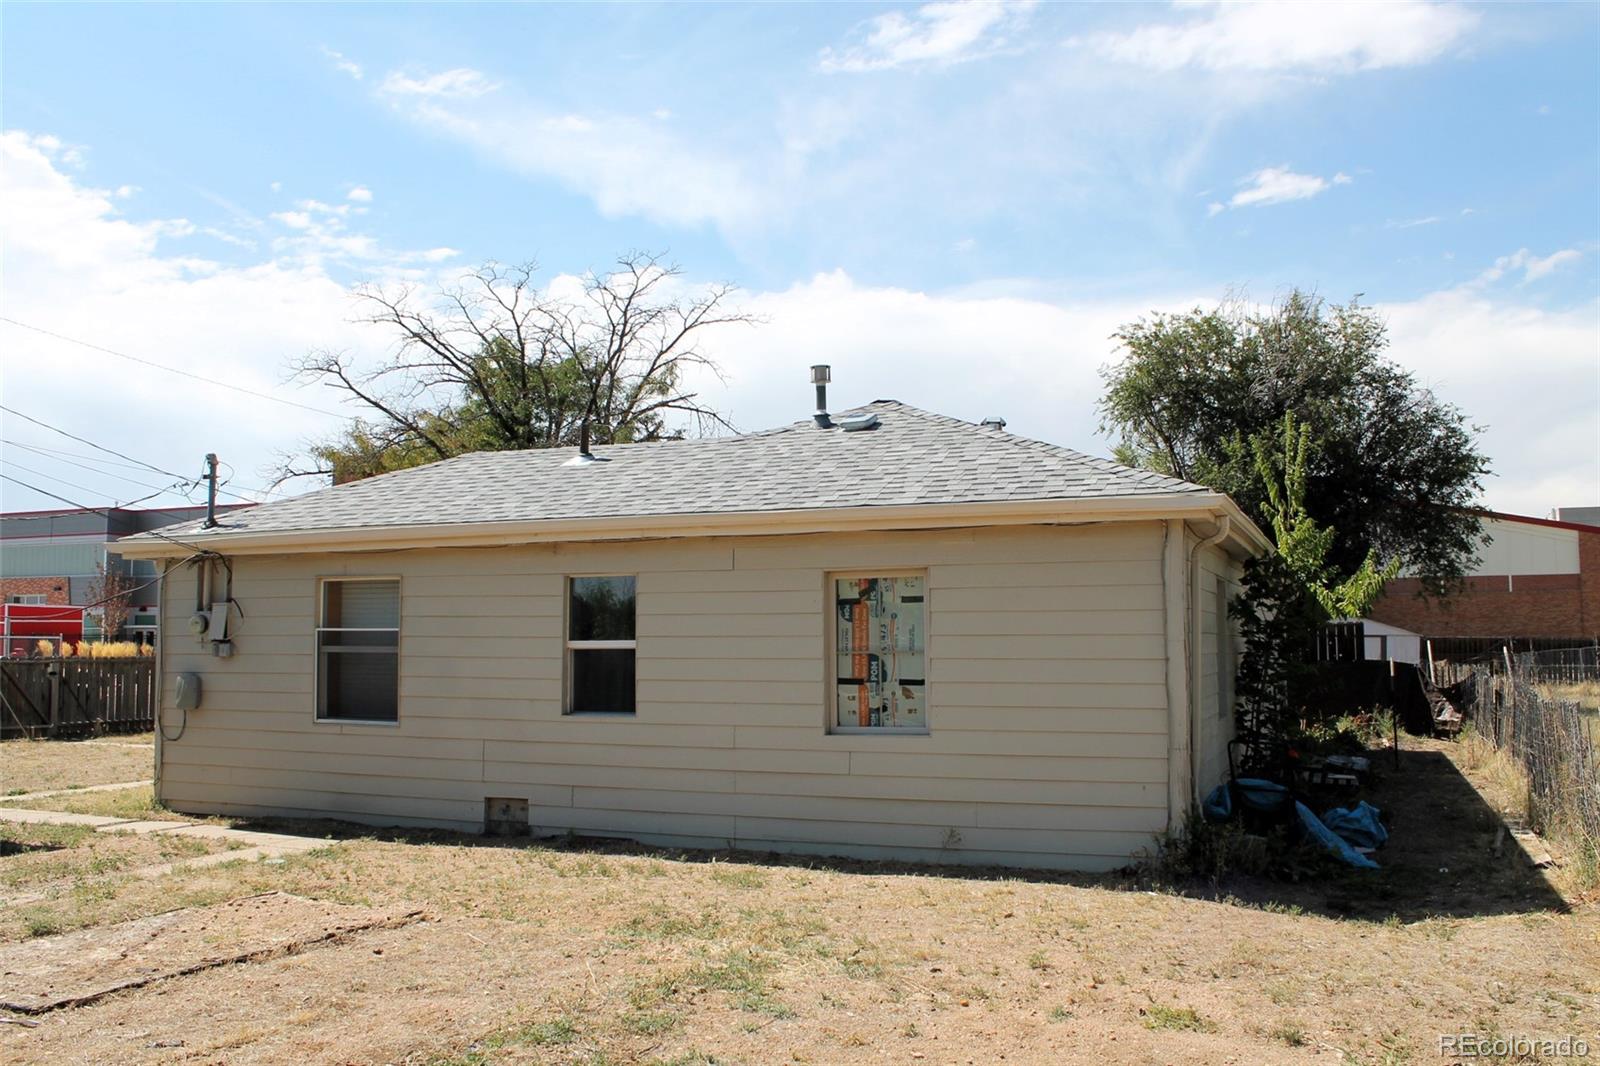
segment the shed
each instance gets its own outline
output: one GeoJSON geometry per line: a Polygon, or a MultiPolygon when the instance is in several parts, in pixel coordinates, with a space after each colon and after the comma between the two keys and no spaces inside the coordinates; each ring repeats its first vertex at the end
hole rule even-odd
{"type": "Polygon", "coordinates": [[[1245,559],[1268,543],[1230,499],[1206,488],[1112,462],[890,400],[750,435],[565,450],[476,453],[333,488],[120,542],[124,555],[164,562],[157,787],[163,802],[186,813],[308,817],[473,830],[525,811],[530,832],[620,836],[669,846],[738,848],[926,861],[1105,870],[1125,863],[1225,775],[1236,648],[1226,614],[1245,559]],[[198,703],[181,710],[179,675],[199,678],[198,703]]]}

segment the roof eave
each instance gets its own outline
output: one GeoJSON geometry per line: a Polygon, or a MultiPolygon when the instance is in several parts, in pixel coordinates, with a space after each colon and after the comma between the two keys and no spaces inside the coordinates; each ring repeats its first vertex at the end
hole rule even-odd
{"type": "Polygon", "coordinates": [[[1100,498],[829,508],[756,512],[687,514],[499,522],[481,522],[265,532],[214,531],[168,540],[138,537],[119,541],[119,554],[132,559],[178,558],[199,549],[232,555],[273,554],[515,545],[533,543],[754,535],[774,535],[1114,521],[1144,521],[1173,518],[1212,519],[1224,513],[1231,518],[1241,544],[1248,551],[1265,551],[1271,544],[1234,502],[1223,494],[1190,492],[1100,498]]]}

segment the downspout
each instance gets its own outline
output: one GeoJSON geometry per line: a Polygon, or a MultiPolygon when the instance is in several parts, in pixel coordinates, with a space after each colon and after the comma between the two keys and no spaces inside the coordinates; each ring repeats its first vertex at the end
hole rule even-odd
{"type": "Polygon", "coordinates": [[[163,730],[163,711],[165,647],[168,638],[167,613],[167,588],[168,576],[173,567],[169,564],[163,566],[158,586],[157,625],[154,672],[154,762],[152,783],[154,802],[159,807],[162,801],[163,730]]]}
{"type": "Polygon", "coordinates": [[[1189,553],[1188,568],[1190,584],[1188,660],[1190,681],[1188,694],[1190,775],[1194,803],[1201,802],[1200,759],[1202,706],[1199,694],[1203,679],[1202,660],[1200,652],[1201,638],[1203,633],[1202,614],[1201,570],[1198,564],[1200,552],[1223,541],[1231,533],[1231,516],[1221,513],[1217,518],[1219,527],[1213,535],[1196,543],[1189,553]]]}
{"type": "Polygon", "coordinates": [[[1185,554],[1186,522],[1181,519],[1169,519],[1163,525],[1162,564],[1168,717],[1167,785],[1168,831],[1176,833],[1182,830],[1189,805],[1188,794],[1191,790],[1182,773],[1192,765],[1189,749],[1189,724],[1184,720],[1189,706],[1189,674],[1186,663],[1185,572],[1185,554]]]}

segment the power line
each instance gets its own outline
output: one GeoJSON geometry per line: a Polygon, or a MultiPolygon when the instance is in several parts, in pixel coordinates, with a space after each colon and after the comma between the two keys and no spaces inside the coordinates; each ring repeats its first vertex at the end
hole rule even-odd
{"type": "Polygon", "coordinates": [[[346,414],[308,405],[166,365],[39,327],[5,316],[0,316],[1,321],[70,343],[132,361],[139,364],[261,399],[312,412],[342,418],[350,417],[346,414]]]}
{"type": "MultiPolygon", "coordinates": [[[[116,479],[145,488],[155,489],[157,486],[72,459],[63,456],[74,454],[43,448],[19,441],[6,441],[3,446],[22,449],[38,454],[41,458],[71,466],[105,477],[116,479]]],[[[111,463],[104,463],[108,466],[128,466],[131,464],[111,463]]],[[[48,477],[55,476],[37,471],[30,471],[48,477]]],[[[94,460],[93,457],[83,456],[79,458],[94,460]]],[[[99,491],[92,488],[86,491],[99,491]]],[[[73,487],[86,488],[82,485],[73,487]]]]}
{"type": "MultiPolygon", "coordinates": [[[[35,469],[8,459],[0,461],[0,465],[9,466],[15,469],[49,479],[64,486],[78,489],[86,492],[98,494],[101,490],[64,480],[53,474],[35,469]]],[[[142,498],[149,499],[172,492],[182,482],[176,482],[172,485],[160,488],[151,485],[140,483],[142,487],[156,489],[153,493],[142,498]]],[[[125,507],[129,505],[113,503],[112,507],[125,507]]]]}
{"type": "MultiPolygon", "coordinates": [[[[182,481],[193,481],[193,478],[144,462],[126,454],[101,445],[4,405],[0,403],[0,410],[22,418],[29,422],[95,449],[128,461],[139,466],[182,481]]],[[[258,502],[236,492],[225,492],[225,494],[244,501],[253,503],[258,502]]],[[[265,490],[241,487],[258,495],[266,495],[265,490]]]]}
{"type": "Polygon", "coordinates": [[[22,442],[14,440],[7,440],[2,443],[7,446],[20,447],[52,458],[65,457],[62,461],[73,459],[82,459],[106,467],[116,467],[141,470],[148,468],[144,465],[118,462],[91,455],[47,447],[28,442],[22,442]]]}
{"type": "MultiPolygon", "coordinates": [[[[66,504],[75,509],[99,514],[108,518],[112,517],[107,509],[88,506],[28,483],[0,471],[0,480],[8,481],[21,487],[66,504]]],[[[200,554],[213,554],[207,549],[164,534],[157,530],[148,530],[149,534],[158,538],[189,549],[200,554]]]]}

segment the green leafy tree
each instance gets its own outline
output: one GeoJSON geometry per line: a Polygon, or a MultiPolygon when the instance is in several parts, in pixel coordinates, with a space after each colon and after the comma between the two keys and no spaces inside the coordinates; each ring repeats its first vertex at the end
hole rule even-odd
{"type": "Polygon", "coordinates": [[[1341,579],[1326,561],[1336,538],[1335,530],[1312,519],[1306,508],[1307,472],[1313,451],[1308,426],[1297,422],[1292,411],[1284,415],[1280,442],[1271,434],[1260,434],[1251,440],[1258,478],[1267,490],[1269,519],[1278,555],[1282,557],[1290,572],[1302,583],[1324,616],[1321,620],[1363,617],[1383,589],[1383,584],[1399,571],[1398,559],[1380,566],[1376,549],[1372,549],[1353,574],[1341,579]]]}
{"type": "Polygon", "coordinates": [[[1118,460],[1210,486],[1230,494],[1263,527],[1271,526],[1271,495],[1256,455],[1256,440],[1278,432],[1287,413],[1306,426],[1316,447],[1307,455],[1304,504],[1329,539],[1324,562],[1336,575],[1355,575],[1372,554],[1418,573],[1433,594],[1448,591],[1470,567],[1483,540],[1478,518],[1471,510],[1489,466],[1464,415],[1384,356],[1389,342],[1380,316],[1355,301],[1338,307],[1297,290],[1270,310],[1256,310],[1237,304],[1145,319],[1126,325],[1115,335],[1125,354],[1101,372],[1106,386],[1099,406],[1103,431],[1116,436],[1118,460]]]}
{"type": "Polygon", "coordinates": [[[609,273],[584,276],[576,291],[541,289],[535,282],[535,264],[506,269],[491,263],[468,275],[460,285],[425,298],[413,289],[362,288],[355,295],[372,310],[365,321],[388,330],[396,341],[392,356],[374,367],[358,367],[346,352],[314,351],[294,367],[298,376],[333,389],[365,411],[338,433],[307,445],[304,458],[288,457],[280,478],[330,475],[336,484],[475,451],[576,446],[585,436],[596,445],[657,440],[728,426],[727,420],[695,391],[696,370],[715,375],[718,369],[699,347],[704,330],[754,320],[729,308],[730,285],[688,291],[678,283],[679,269],[649,255],[628,255],[609,273]]]}
{"type": "Polygon", "coordinates": [[[1306,725],[1309,689],[1319,675],[1310,651],[1318,631],[1328,620],[1362,617],[1398,568],[1398,560],[1381,567],[1373,549],[1351,575],[1341,578],[1326,562],[1337,533],[1310,517],[1306,504],[1309,471],[1316,453],[1308,427],[1286,412],[1279,432],[1263,432],[1250,439],[1250,451],[1267,498],[1267,516],[1276,550],[1247,562],[1242,593],[1229,608],[1238,622],[1245,649],[1237,677],[1235,715],[1239,734],[1249,740],[1250,772],[1274,773],[1282,767],[1285,753],[1301,736],[1306,725]]]}

